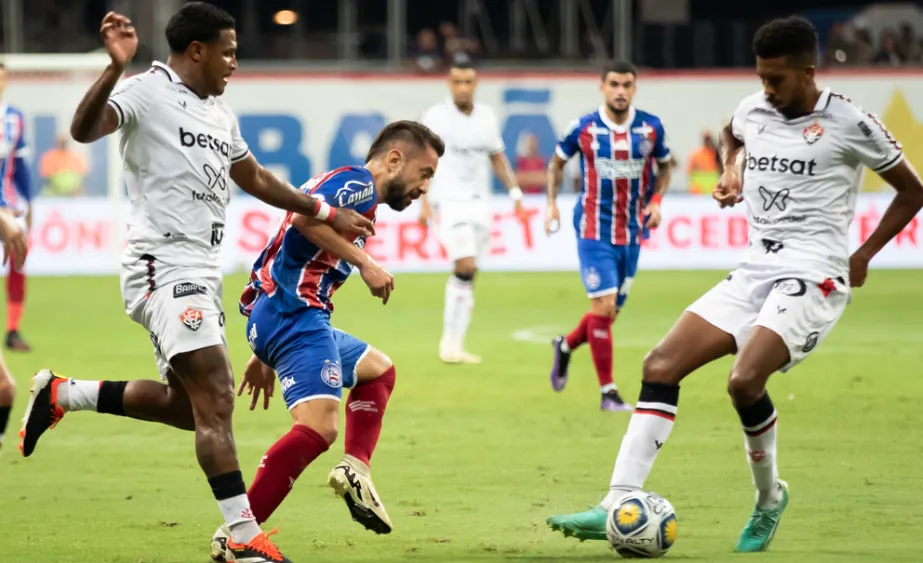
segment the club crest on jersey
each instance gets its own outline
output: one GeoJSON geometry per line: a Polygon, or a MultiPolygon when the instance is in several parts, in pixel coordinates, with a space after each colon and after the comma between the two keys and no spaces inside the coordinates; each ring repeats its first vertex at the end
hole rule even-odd
{"type": "Polygon", "coordinates": [[[642,157],[646,157],[650,155],[653,149],[653,142],[648,138],[642,138],[638,143],[638,149],[642,157]]]}
{"type": "Polygon", "coordinates": [[[342,380],[339,366],[335,363],[327,362],[321,370],[321,378],[324,383],[330,387],[334,388],[338,388],[342,387],[342,380]]]}
{"type": "Polygon", "coordinates": [[[824,128],[815,120],[813,124],[807,127],[803,131],[803,136],[806,143],[810,145],[815,143],[820,139],[824,132],[824,128]]]}
{"type": "Polygon", "coordinates": [[[186,327],[193,331],[197,331],[201,327],[204,317],[201,311],[188,306],[185,311],[182,312],[179,318],[186,327]]]}

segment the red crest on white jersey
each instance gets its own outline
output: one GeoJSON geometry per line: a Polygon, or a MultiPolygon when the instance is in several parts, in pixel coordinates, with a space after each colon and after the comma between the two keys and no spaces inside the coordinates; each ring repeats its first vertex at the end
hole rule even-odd
{"type": "Polygon", "coordinates": [[[803,135],[805,140],[809,145],[814,143],[820,139],[824,132],[824,128],[815,120],[814,124],[809,126],[803,130],[803,135]]]}

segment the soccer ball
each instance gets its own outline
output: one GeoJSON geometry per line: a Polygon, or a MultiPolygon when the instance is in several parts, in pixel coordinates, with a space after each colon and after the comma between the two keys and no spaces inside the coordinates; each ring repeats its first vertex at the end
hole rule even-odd
{"type": "Polygon", "coordinates": [[[606,534],[611,547],[624,558],[657,558],[665,555],[677,538],[677,520],[673,506],[665,499],[653,493],[639,490],[626,494],[609,511],[606,526],[606,534]]]}

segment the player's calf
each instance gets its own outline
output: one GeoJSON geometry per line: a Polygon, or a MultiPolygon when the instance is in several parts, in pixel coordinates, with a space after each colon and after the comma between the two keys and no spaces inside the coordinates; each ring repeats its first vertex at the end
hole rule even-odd
{"type": "Polygon", "coordinates": [[[0,389],[0,448],[2,448],[3,440],[8,423],[16,391],[15,383],[6,371],[2,365],[2,360],[0,360],[0,389]]]}

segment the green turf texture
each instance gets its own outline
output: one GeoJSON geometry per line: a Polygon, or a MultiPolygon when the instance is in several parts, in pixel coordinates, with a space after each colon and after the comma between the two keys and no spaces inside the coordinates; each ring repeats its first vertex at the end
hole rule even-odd
{"type": "MultiPolygon", "coordinates": [[[[375,536],[350,520],[346,507],[325,485],[326,474],[342,453],[342,441],[309,467],[266,528],[280,527],[276,542],[294,562],[409,561],[606,561],[618,558],[604,542],[581,543],[552,532],[543,523],[549,514],[583,510],[603,497],[629,414],[602,413],[588,349],[575,352],[570,383],[562,394],[553,393],[548,382],[551,336],[571,329],[588,306],[576,273],[485,274],[477,280],[475,312],[467,347],[484,358],[483,366],[445,366],[437,360],[445,275],[398,275],[393,299],[386,307],[372,299],[357,276],[337,294],[333,324],[362,338],[389,354],[397,366],[397,383],[373,465],[373,478],[396,526],[391,536],[375,536]]],[[[832,562],[921,560],[914,530],[923,522],[923,467],[920,399],[923,395],[923,271],[873,271],[829,339],[795,370],[774,376],[768,386],[779,414],[780,476],[791,484],[792,500],[769,552],[749,556],[732,554],[738,535],[752,509],[753,495],[739,424],[725,390],[730,358],[709,365],[683,383],[676,427],[660,455],[646,487],[670,499],[678,512],[679,536],[667,559],[711,562],[743,560],[832,562]]],[[[35,349],[29,354],[4,353],[20,389],[0,463],[0,562],[206,563],[210,537],[221,517],[194,456],[192,433],[96,413],[72,413],[43,438],[32,458],[20,458],[16,436],[32,373],[45,366],[80,379],[157,378],[148,335],[124,315],[116,278],[31,278],[23,333],[35,349]]],[[[724,277],[727,272],[641,272],[614,332],[616,382],[631,402],[637,397],[642,359],[691,301],[724,277]]],[[[278,395],[268,411],[248,412],[246,398],[238,400],[234,426],[245,479],[250,480],[264,451],[291,426],[291,419],[278,395]]],[[[231,275],[224,283],[230,352],[238,379],[250,353],[236,304],[244,277],[231,275]]]]}

